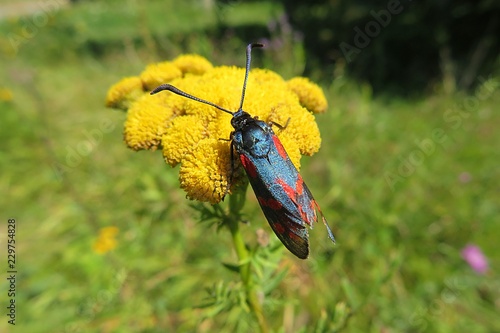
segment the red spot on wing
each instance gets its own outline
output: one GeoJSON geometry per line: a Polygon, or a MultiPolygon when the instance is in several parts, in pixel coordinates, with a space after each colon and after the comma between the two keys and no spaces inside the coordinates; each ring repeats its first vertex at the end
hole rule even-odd
{"type": "Polygon", "coordinates": [[[313,222],[317,222],[316,207],[319,211],[319,207],[318,205],[310,193],[307,189],[302,178],[300,174],[299,174],[295,185],[297,198],[296,202],[298,210],[300,214],[302,220],[306,222],[308,225],[312,226],[313,222]]]}
{"type": "Polygon", "coordinates": [[[258,177],[257,176],[257,172],[256,169],[254,165],[245,155],[241,154],[240,155],[240,160],[249,177],[254,178],[258,177]]]}
{"type": "Polygon", "coordinates": [[[273,225],[275,232],[279,234],[283,234],[285,232],[285,228],[284,227],[281,223],[277,222],[275,223],[273,223],[273,225]]]}
{"type": "Polygon", "coordinates": [[[297,229],[299,229],[298,225],[292,223],[288,223],[288,228],[290,233],[291,232],[295,234],[300,230],[297,229]]]}
{"type": "MultiPolygon", "coordinates": [[[[281,185],[287,196],[295,203],[300,214],[300,218],[304,221],[309,225],[312,225],[312,222],[316,220],[316,217],[314,209],[312,211],[312,216],[311,214],[311,210],[305,210],[303,205],[300,199],[308,192],[304,193],[303,188],[304,184],[302,178],[299,173],[298,177],[299,177],[296,183],[296,189],[294,189],[284,181],[282,179],[278,179],[277,182],[280,186],[281,185]]],[[[311,204],[311,202],[308,203],[311,204]]]]}
{"type": "Polygon", "coordinates": [[[296,198],[297,194],[295,190],[288,184],[282,179],[278,178],[277,181],[278,184],[281,185],[286,194],[292,201],[296,202],[296,198]]]}
{"type": "Polygon", "coordinates": [[[280,156],[285,159],[288,159],[288,156],[284,148],[279,139],[276,135],[272,135],[273,141],[280,156]]]}
{"type": "Polygon", "coordinates": [[[259,197],[257,198],[261,206],[268,207],[273,210],[280,210],[282,207],[282,203],[277,200],[273,198],[271,198],[267,200],[266,199],[262,197],[259,197]]]}
{"type": "Polygon", "coordinates": [[[299,211],[301,215],[301,219],[304,221],[305,221],[309,224],[310,224],[307,217],[307,213],[304,211],[302,206],[299,206],[299,211]]]}
{"type": "Polygon", "coordinates": [[[282,208],[282,204],[279,201],[272,198],[270,199],[269,199],[267,203],[268,207],[269,207],[274,210],[280,210],[282,208]]]}
{"type": "Polygon", "coordinates": [[[323,220],[324,218],[323,214],[318,203],[313,199],[311,203],[311,208],[314,213],[314,221],[317,222],[317,211],[323,216],[323,220]]]}
{"type": "Polygon", "coordinates": [[[310,209],[314,211],[316,209],[321,212],[320,208],[316,201],[314,199],[310,201],[310,209]]]}
{"type": "Polygon", "coordinates": [[[302,178],[300,174],[298,174],[298,178],[296,184],[296,191],[298,195],[302,195],[303,193],[303,187],[304,183],[302,178]]]}
{"type": "Polygon", "coordinates": [[[301,237],[295,234],[294,232],[290,231],[288,233],[288,237],[295,240],[296,242],[301,241],[301,237]]]}
{"type": "Polygon", "coordinates": [[[301,213],[305,222],[312,226],[313,222],[317,222],[316,208],[320,208],[319,207],[314,199],[310,198],[309,202],[305,204],[308,204],[307,211],[304,210],[303,207],[300,207],[301,213]]]}

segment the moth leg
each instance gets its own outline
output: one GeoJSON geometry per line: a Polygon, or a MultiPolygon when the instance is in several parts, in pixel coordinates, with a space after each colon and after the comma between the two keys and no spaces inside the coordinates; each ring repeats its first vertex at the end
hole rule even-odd
{"type": "Polygon", "coordinates": [[[289,124],[291,119],[290,116],[285,124],[286,125],[282,125],[273,121],[271,121],[268,123],[270,126],[275,125],[280,130],[286,129],[286,128],[289,124]]]}

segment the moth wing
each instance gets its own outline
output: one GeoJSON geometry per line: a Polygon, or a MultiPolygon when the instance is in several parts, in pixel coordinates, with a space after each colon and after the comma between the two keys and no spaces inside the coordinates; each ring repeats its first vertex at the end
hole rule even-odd
{"type": "Polygon", "coordinates": [[[277,236],[287,249],[301,259],[306,259],[309,254],[308,230],[305,224],[300,217],[298,217],[296,209],[290,210],[276,199],[276,191],[273,193],[269,192],[268,199],[267,200],[262,197],[258,197],[259,203],[269,224],[277,236]]]}

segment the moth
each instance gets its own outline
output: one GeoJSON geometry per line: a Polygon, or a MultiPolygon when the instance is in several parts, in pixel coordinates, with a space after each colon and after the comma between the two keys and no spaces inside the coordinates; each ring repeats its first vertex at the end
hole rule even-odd
{"type": "Polygon", "coordinates": [[[334,236],[319,206],[273,130],[271,125],[283,126],[273,123],[267,123],[252,116],[243,110],[243,106],[250,67],[252,48],[264,46],[256,43],[247,45],[246,54],[246,68],[239,109],[234,112],[221,107],[213,103],[191,95],[169,84],[164,84],[159,86],[150,93],[154,94],[166,90],[187,98],[206,104],[232,115],[231,124],[234,130],[231,134],[231,152],[232,170],[234,170],[234,153],[236,153],[245,171],[262,210],[273,231],[288,250],[301,259],[306,259],[309,255],[309,244],[308,227],[312,228],[314,222],[318,222],[319,214],[327,230],[328,236],[335,243],[334,236]]]}

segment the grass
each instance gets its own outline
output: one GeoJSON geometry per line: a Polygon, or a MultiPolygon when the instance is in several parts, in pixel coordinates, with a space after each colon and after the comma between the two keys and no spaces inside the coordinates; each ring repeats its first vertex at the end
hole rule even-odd
{"type": "MultiPolygon", "coordinates": [[[[178,186],[176,172],[165,165],[159,153],[128,151],[122,141],[123,114],[103,107],[106,89],[121,77],[138,74],[148,62],[183,52],[199,52],[217,64],[242,64],[245,42],[234,37],[219,43],[199,31],[213,31],[217,20],[182,7],[178,12],[163,11],[157,1],[143,7],[130,1],[131,8],[155,14],[145,30],[135,29],[130,20],[140,13],[123,9],[97,23],[100,2],[91,2],[62,10],[15,54],[3,52],[2,87],[12,91],[13,100],[0,102],[0,179],[2,220],[17,219],[17,330],[24,332],[210,332],[255,331],[254,319],[238,304],[238,277],[221,263],[236,263],[229,232],[201,222],[178,186]],[[91,250],[101,227],[118,226],[118,247],[103,256],[91,250]],[[61,174],[54,167],[73,164],[61,174]],[[213,306],[203,307],[215,299],[221,301],[213,306]],[[201,24],[186,25],[186,18],[201,24]],[[122,32],[131,38],[124,41],[122,32]]],[[[488,332],[500,330],[497,236],[500,232],[498,217],[499,141],[498,78],[490,94],[446,94],[438,89],[421,98],[406,101],[395,96],[373,96],[369,86],[346,79],[339,71],[331,82],[322,83],[330,104],[329,112],[317,117],[324,141],[319,154],[303,160],[302,173],[337,235],[337,245],[331,246],[321,224],[311,232],[312,256],[306,261],[299,261],[281,247],[266,222],[250,190],[244,212],[250,223],[240,226],[247,243],[254,244],[256,231],[262,228],[270,237],[277,261],[262,272],[260,283],[265,293],[264,312],[274,332],[488,332]],[[468,243],[478,244],[489,258],[490,272],[478,276],[461,258],[460,251],[468,243]]],[[[250,9],[235,4],[228,9],[237,17],[250,9]]],[[[255,58],[279,73],[283,64],[255,58]]],[[[3,37],[16,26],[15,21],[1,24],[3,37]]],[[[0,323],[1,331],[14,331],[4,316],[0,323]]],[[[262,24],[264,15],[250,24],[262,24]]],[[[7,301],[6,292],[2,292],[2,305],[7,301]]],[[[264,3],[262,13],[272,13],[264,3]]],[[[4,278],[0,289],[9,289],[4,278]]]]}

